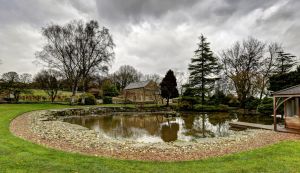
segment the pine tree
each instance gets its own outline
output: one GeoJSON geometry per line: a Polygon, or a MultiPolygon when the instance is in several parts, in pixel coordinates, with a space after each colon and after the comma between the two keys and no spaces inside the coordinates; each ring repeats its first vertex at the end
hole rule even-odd
{"type": "Polygon", "coordinates": [[[176,78],[173,71],[171,70],[169,70],[165,76],[160,84],[161,92],[161,96],[166,99],[167,99],[167,106],[169,106],[169,99],[175,98],[179,96],[178,90],[177,89],[177,85],[176,78]]]}
{"type": "Polygon", "coordinates": [[[278,57],[276,59],[276,66],[275,64],[277,71],[276,69],[277,73],[277,74],[281,74],[288,73],[296,63],[295,60],[295,56],[289,53],[286,53],[282,51],[278,51],[280,52],[276,52],[278,53],[278,57]]]}
{"type": "Polygon", "coordinates": [[[198,47],[193,58],[191,60],[191,64],[189,64],[190,78],[189,76],[190,81],[190,85],[195,91],[201,95],[201,99],[203,104],[205,101],[205,94],[212,90],[212,87],[216,79],[213,77],[219,73],[220,67],[217,61],[217,58],[213,56],[213,54],[211,50],[210,49],[210,43],[206,41],[206,39],[202,34],[199,38],[200,42],[198,43],[198,47]]]}

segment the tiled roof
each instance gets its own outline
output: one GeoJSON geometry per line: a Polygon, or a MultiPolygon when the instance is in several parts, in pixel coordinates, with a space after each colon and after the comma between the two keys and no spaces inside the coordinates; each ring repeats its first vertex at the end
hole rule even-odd
{"type": "Polygon", "coordinates": [[[138,82],[130,83],[129,85],[124,88],[127,89],[131,89],[142,88],[146,86],[146,84],[147,86],[150,81],[140,81],[142,82],[138,82]]]}

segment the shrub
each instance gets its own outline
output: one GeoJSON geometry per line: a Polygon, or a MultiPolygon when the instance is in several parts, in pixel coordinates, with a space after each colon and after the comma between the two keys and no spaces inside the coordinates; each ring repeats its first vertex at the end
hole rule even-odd
{"type": "MultiPolygon", "coordinates": [[[[97,103],[94,95],[93,95],[89,93],[85,95],[85,105],[96,105],[97,103]]],[[[79,98],[78,103],[81,104],[82,98],[79,98]]]]}
{"type": "Polygon", "coordinates": [[[178,109],[181,110],[192,110],[193,109],[193,105],[186,101],[181,101],[178,105],[178,109]]]}
{"type": "Polygon", "coordinates": [[[250,97],[246,99],[245,104],[245,108],[251,110],[256,110],[259,104],[260,104],[260,100],[258,98],[252,97],[250,97]]]}
{"type": "Polygon", "coordinates": [[[257,107],[258,112],[265,115],[272,115],[273,111],[273,104],[267,103],[269,104],[262,104],[257,107]]]}
{"type": "Polygon", "coordinates": [[[106,96],[104,97],[103,98],[103,103],[106,104],[112,104],[112,97],[106,96]]]}
{"type": "Polygon", "coordinates": [[[178,105],[178,109],[181,110],[191,110],[193,109],[195,104],[199,103],[199,98],[197,97],[188,96],[184,96],[180,98],[180,101],[178,105]]]}
{"type": "Polygon", "coordinates": [[[262,99],[261,104],[273,104],[273,98],[270,98],[266,97],[262,99]]]}
{"type": "Polygon", "coordinates": [[[208,104],[218,105],[221,104],[228,105],[230,100],[231,100],[231,97],[227,96],[221,91],[216,91],[216,93],[209,99],[208,104]]]}

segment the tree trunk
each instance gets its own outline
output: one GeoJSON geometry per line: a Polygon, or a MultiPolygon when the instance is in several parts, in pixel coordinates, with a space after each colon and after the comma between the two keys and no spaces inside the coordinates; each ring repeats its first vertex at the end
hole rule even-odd
{"type": "Polygon", "coordinates": [[[73,84],[72,87],[72,92],[70,104],[73,105],[75,104],[76,98],[77,88],[77,84],[73,84]]]}
{"type": "Polygon", "coordinates": [[[205,136],[205,115],[203,112],[202,117],[202,134],[204,138],[205,136]]]}
{"type": "Polygon", "coordinates": [[[86,80],[84,77],[83,82],[83,89],[82,87],[83,91],[83,92],[81,100],[81,104],[84,105],[85,105],[86,91],[86,80]]]}
{"type": "Polygon", "coordinates": [[[168,108],[169,104],[169,96],[167,99],[167,103],[166,105],[168,108]]]}

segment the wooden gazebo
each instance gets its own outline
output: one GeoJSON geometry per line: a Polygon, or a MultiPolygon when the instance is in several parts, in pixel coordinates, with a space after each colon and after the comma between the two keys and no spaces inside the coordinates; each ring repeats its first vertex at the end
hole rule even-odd
{"type": "Polygon", "coordinates": [[[273,106],[274,126],[274,130],[277,131],[277,124],[276,119],[277,115],[276,113],[279,107],[283,104],[284,106],[284,121],[285,127],[286,129],[299,130],[300,132],[300,105],[299,101],[300,95],[300,85],[296,85],[279,91],[273,92],[273,106]]]}

